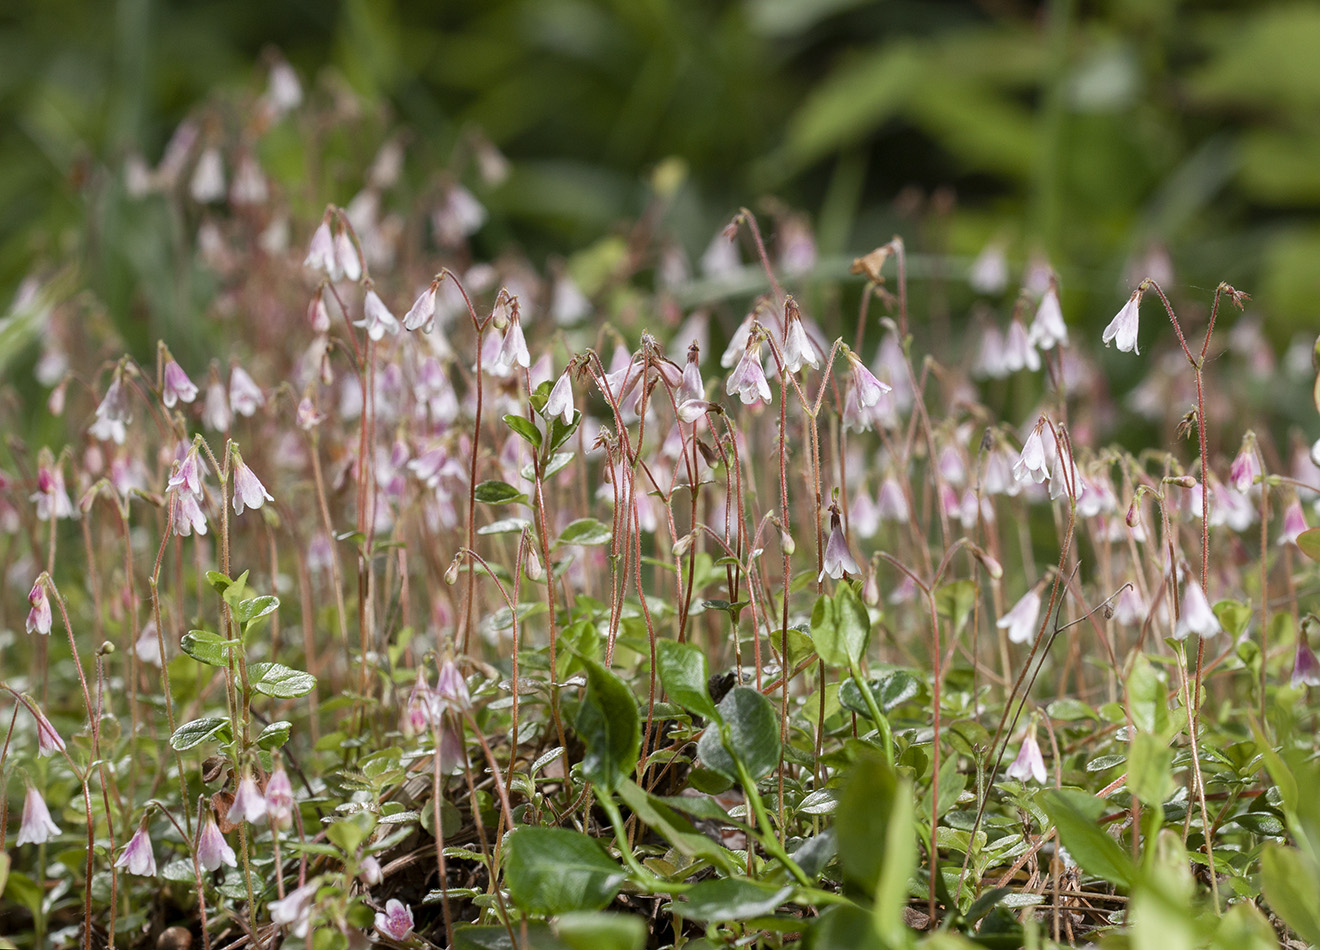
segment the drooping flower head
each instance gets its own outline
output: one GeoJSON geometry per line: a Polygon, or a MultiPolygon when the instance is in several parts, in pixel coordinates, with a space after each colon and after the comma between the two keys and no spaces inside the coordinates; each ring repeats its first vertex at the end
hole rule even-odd
{"type": "Polygon", "coordinates": [[[1249,431],[1244,437],[1240,448],[1230,467],[1230,481],[1236,491],[1244,494],[1248,492],[1253,485],[1256,478],[1262,474],[1254,433],[1249,431]]]}
{"type": "Polygon", "coordinates": [[[222,865],[236,867],[237,863],[235,853],[220,831],[214,816],[208,814],[198,838],[197,851],[197,858],[202,867],[209,871],[217,870],[222,865]]]}
{"type": "Polygon", "coordinates": [[[761,360],[761,334],[765,332],[757,327],[748,337],[742,356],[726,382],[726,395],[737,395],[743,404],[749,405],[758,402],[771,403],[771,392],[761,360]]]}
{"type": "Polygon", "coordinates": [[[1038,586],[1033,586],[1017,602],[1013,607],[997,620],[996,626],[1007,631],[1009,642],[1023,644],[1031,642],[1037,634],[1037,623],[1041,606],[1041,592],[1038,586]]]}
{"type": "Polygon", "coordinates": [[[265,402],[264,394],[251,377],[240,365],[234,365],[231,372],[229,392],[229,403],[233,412],[244,417],[251,417],[265,402]]]}
{"type": "Polygon", "coordinates": [[[1310,647],[1307,639],[1306,630],[1307,625],[1304,621],[1301,632],[1298,636],[1294,660],[1294,664],[1290,681],[1293,688],[1304,686],[1320,686],[1320,662],[1310,647]]]}
{"type": "Polygon", "coordinates": [[[111,382],[101,402],[95,412],[95,420],[89,430],[89,434],[101,441],[112,441],[119,445],[124,444],[126,437],[126,427],[132,418],[128,395],[123,386],[122,380],[123,370],[117,368],[111,382]]]}
{"type": "Polygon", "coordinates": [[[1185,640],[1190,633],[1195,633],[1202,637],[1210,636],[1220,632],[1221,628],[1202,587],[1195,579],[1189,579],[1184,589],[1180,605],[1180,615],[1173,634],[1176,640],[1185,640]]]}
{"type": "Polygon", "coordinates": [[[157,872],[156,862],[145,820],[125,846],[114,866],[126,869],[128,873],[141,876],[154,877],[157,872]]]}
{"type": "Polygon", "coordinates": [[[855,388],[857,401],[861,408],[868,409],[875,406],[883,396],[891,392],[891,387],[877,378],[858,355],[850,348],[845,347],[844,352],[848,360],[852,383],[855,388]]]}
{"type": "Polygon", "coordinates": [[[699,367],[699,345],[694,341],[689,347],[687,360],[685,364],[681,381],[675,399],[679,419],[686,423],[693,423],[707,411],[709,404],[706,400],[704,386],[699,367]]]}
{"type": "Polygon", "coordinates": [[[32,587],[28,596],[30,609],[26,622],[26,630],[29,634],[34,633],[48,636],[52,627],[53,618],[46,587],[46,575],[42,574],[36,581],[32,587]]]}
{"type": "Polygon", "coordinates": [[[526,369],[530,367],[530,356],[521,324],[520,309],[517,298],[509,294],[507,290],[502,289],[496,305],[498,311],[503,300],[503,311],[507,316],[507,326],[495,359],[496,368],[505,372],[511,371],[515,365],[526,369]]]}
{"type": "Polygon", "coordinates": [[[34,785],[28,783],[20,828],[15,843],[20,846],[28,843],[41,845],[62,832],[54,823],[44,799],[34,785]]]}
{"type": "Polygon", "coordinates": [[[336,254],[334,239],[331,230],[328,212],[315,231],[310,242],[308,253],[304,261],[304,266],[312,270],[318,270],[326,274],[330,280],[337,280],[340,274],[336,254]]]}
{"type": "Polygon", "coordinates": [[[192,403],[195,399],[199,392],[198,388],[187,375],[177,362],[171,358],[166,363],[162,372],[162,402],[168,408],[173,408],[178,402],[192,403]]]}
{"type": "MultiPolygon", "coordinates": [[[[1012,467],[1012,474],[1015,481],[1020,482],[1029,479],[1038,484],[1049,478],[1049,461],[1043,435],[1048,426],[1047,420],[1042,416],[1025,441],[1019,457],[1012,467]]],[[[1053,443],[1053,434],[1051,430],[1051,443],[1053,443]]]]}
{"type": "Polygon", "coordinates": [[[1146,286],[1144,281],[1131,296],[1103,332],[1102,341],[1108,346],[1111,342],[1115,342],[1120,351],[1139,354],[1138,343],[1139,307],[1146,286]]]}
{"type": "Polygon", "coordinates": [[[262,483],[243,460],[236,444],[232,448],[234,464],[234,479],[232,503],[235,514],[240,516],[247,508],[260,509],[266,502],[274,500],[262,483]]]}
{"type": "Polygon", "coordinates": [[[265,795],[266,815],[272,826],[278,829],[288,829],[292,824],[292,816],[294,801],[292,785],[287,772],[281,763],[277,762],[276,766],[267,781],[265,795]]]}
{"type": "Polygon", "coordinates": [[[67,746],[59,734],[37,706],[34,704],[30,707],[37,722],[39,753],[41,757],[63,752],[67,746]]]}
{"type": "Polygon", "coordinates": [[[1028,337],[1033,346],[1041,350],[1047,350],[1057,345],[1067,345],[1068,341],[1066,324],[1064,322],[1056,284],[1052,279],[1050,285],[1042,298],[1034,319],[1028,331],[1028,337]]]}
{"type": "Polygon", "coordinates": [[[255,824],[263,820],[266,815],[266,804],[265,799],[250,772],[245,772],[235,793],[227,818],[228,822],[235,824],[245,821],[255,824]]]}
{"type": "Polygon", "coordinates": [[[1024,738],[1018,755],[1006,771],[1007,776],[1025,782],[1030,779],[1042,784],[1046,781],[1047,775],[1041,750],[1035,735],[1035,724],[1034,721],[1024,738]]]}
{"type": "Polygon", "coordinates": [[[281,926],[289,926],[291,932],[295,937],[306,939],[310,927],[312,902],[320,883],[319,877],[288,893],[285,898],[271,902],[268,906],[272,923],[281,926]]]}
{"type": "MultiPolygon", "coordinates": [[[[440,666],[437,682],[433,695],[442,708],[451,710],[457,713],[463,713],[471,708],[471,699],[465,680],[452,659],[446,659],[440,666]]],[[[439,720],[438,710],[432,709],[434,720],[439,720]]]]}
{"type": "Polygon", "coordinates": [[[837,580],[845,574],[861,575],[861,571],[849,548],[848,543],[843,531],[839,507],[833,503],[830,507],[831,517],[831,531],[823,555],[822,571],[818,577],[818,582],[827,576],[837,580]]]}
{"type": "Polygon", "coordinates": [[[569,424],[572,420],[575,409],[573,401],[573,394],[570,377],[570,370],[566,369],[561,375],[552,388],[544,406],[544,416],[548,419],[559,416],[564,424],[569,424]]]}
{"type": "Polygon", "coordinates": [[[786,325],[782,354],[785,370],[795,375],[804,365],[809,365],[816,369],[820,369],[820,359],[815,347],[806,331],[796,302],[790,297],[785,302],[785,315],[786,325]]]}
{"type": "Polygon", "coordinates": [[[440,280],[436,279],[432,281],[428,287],[421,292],[403,319],[403,328],[410,331],[421,330],[429,333],[435,323],[436,306],[440,280]]]}
{"type": "Polygon", "coordinates": [[[368,281],[368,289],[364,298],[362,319],[353,322],[354,326],[366,329],[369,338],[373,341],[379,341],[387,334],[397,334],[399,327],[397,320],[368,281]]]}

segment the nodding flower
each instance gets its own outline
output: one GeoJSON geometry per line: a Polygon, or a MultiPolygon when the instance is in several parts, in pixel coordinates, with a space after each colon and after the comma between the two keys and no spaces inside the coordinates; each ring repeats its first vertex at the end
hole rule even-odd
{"type": "Polygon", "coordinates": [[[42,844],[61,833],[61,829],[54,823],[44,799],[34,785],[28,783],[27,788],[20,829],[15,843],[20,846],[27,843],[42,844]]]}
{"type": "Polygon", "coordinates": [[[111,382],[101,402],[95,411],[95,420],[87,432],[100,441],[112,441],[119,445],[124,444],[126,437],[126,425],[133,419],[128,397],[123,388],[121,370],[116,370],[111,382]]]}
{"type": "Polygon", "coordinates": [[[52,627],[53,618],[45,581],[44,574],[36,580],[28,595],[30,610],[26,620],[26,630],[29,634],[34,633],[42,635],[49,635],[52,627]]]}
{"type": "Polygon", "coordinates": [[[246,508],[259,509],[268,501],[274,500],[262,483],[246,464],[239,453],[236,444],[233,448],[234,470],[234,483],[232,503],[235,514],[241,516],[246,508]]]}
{"type": "Polygon", "coordinates": [[[1037,633],[1037,625],[1041,604],[1041,592],[1038,586],[1033,586],[1017,602],[1010,610],[997,620],[996,626],[1007,631],[1009,642],[1024,644],[1031,642],[1037,633]]]}
{"type": "MultiPolygon", "coordinates": [[[[516,298],[508,297],[507,291],[501,291],[501,297],[506,299],[505,307],[508,313],[507,327],[495,358],[496,367],[504,371],[510,371],[516,365],[526,369],[530,367],[530,356],[521,324],[519,307],[516,298]]],[[[501,306],[497,303],[497,309],[501,306]]]]}
{"type": "Polygon", "coordinates": [[[329,222],[328,212],[314,233],[310,242],[308,253],[304,261],[304,266],[309,269],[323,271],[331,281],[337,280],[340,274],[335,245],[329,222]]]}
{"type": "Polygon", "coordinates": [[[743,404],[752,404],[758,401],[769,404],[772,399],[771,392],[761,360],[761,335],[764,331],[757,327],[749,336],[741,358],[728,379],[726,385],[726,394],[738,396],[743,404]]]}
{"type": "Polygon", "coordinates": [[[229,403],[233,412],[244,417],[251,417],[265,402],[265,396],[252,378],[241,366],[236,365],[232,367],[229,390],[229,403]]]}
{"type": "Polygon", "coordinates": [[[849,362],[852,382],[855,388],[857,401],[861,408],[868,409],[876,405],[882,396],[891,392],[891,387],[879,380],[853,350],[845,346],[844,352],[849,362]]]}
{"type": "Polygon", "coordinates": [[[292,825],[292,811],[294,802],[292,785],[287,773],[281,763],[277,763],[267,782],[265,796],[266,815],[273,827],[287,829],[292,825]]]}
{"type": "Polygon", "coordinates": [[[1255,444],[1254,433],[1248,432],[1244,437],[1240,450],[1230,466],[1230,481],[1236,491],[1245,494],[1254,484],[1255,479],[1262,474],[1261,468],[1255,444]]]}
{"type": "MultiPolygon", "coordinates": [[[[1029,479],[1036,483],[1044,482],[1049,476],[1049,465],[1042,434],[1047,425],[1045,418],[1041,417],[1024,443],[1019,458],[1013,465],[1012,472],[1014,480],[1020,482],[1029,479]]],[[[1051,431],[1051,443],[1053,434],[1051,431]]]]}
{"type": "Polygon", "coordinates": [[[142,876],[154,877],[157,872],[156,862],[151,842],[144,819],[133,836],[125,846],[120,856],[113,865],[117,868],[124,868],[131,874],[142,876]]]}
{"type": "Polygon", "coordinates": [[[32,705],[31,709],[37,722],[38,736],[38,756],[47,756],[63,752],[66,747],[65,743],[53,726],[36,705],[32,705]]]}
{"type": "Polygon", "coordinates": [[[841,518],[838,506],[832,504],[830,508],[831,516],[831,531],[823,555],[823,568],[818,577],[818,582],[827,576],[838,580],[845,574],[861,575],[861,571],[849,548],[847,540],[842,529],[841,518]]]}
{"type": "Polygon", "coordinates": [[[177,362],[171,358],[164,366],[162,384],[162,402],[168,408],[173,408],[178,402],[192,403],[195,399],[199,392],[198,388],[187,375],[177,362]]]}
{"type": "Polygon", "coordinates": [[[1027,734],[1024,738],[1018,755],[1006,771],[1007,776],[1025,782],[1030,778],[1042,784],[1046,781],[1047,775],[1041,750],[1035,735],[1035,723],[1033,722],[1027,734]]]}
{"type": "Polygon", "coordinates": [[[430,332],[434,325],[438,292],[440,281],[437,279],[432,281],[428,287],[422,291],[404,317],[403,324],[404,329],[411,331],[420,329],[424,332],[430,332]]]}
{"type": "Polygon", "coordinates": [[[1138,342],[1139,308],[1145,285],[1144,281],[1130,297],[1103,332],[1102,339],[1106,346],[1114,341],[1121,352],[1132,352],[1139,355],[1138,342]]]}
{"type": "Polygon", "coordinates": [[[235,824],[245,821],[256,824],[265,818],[267,808],[265,798],[249,772],[245,772],[235,793],[227,818],[229,822],[235,824]]]}
{"type": "Polygon", "coordinates": [[[689,347],[688,356],[676,396],[677,414],[680,420],[689,424],[694,422],[708,410],[709,404],[706,400],[704,386],[699,367],[699,347],[695,342],[689,347]]]}
{"type": "Polygon", "coordinates": [[[1320,686],[1320,662],[1308,644],[1305,629],[1305,623],[1298,637],[1294,660],[1294,665],[1290,681],[1292,687],[1297,688],[1301,686],[1320,686]]]}
{"type": "Polygon", "coordinates": [[[354,326],[366,329],[369,338],[373,341],[380,341],[387,333],[392,335],[398,333],[399,325],[397,320],[373,288],[369,287],[364,299],[362,319],[353,322],[354,326]]]}
{"type": "Polygon", "coordinates": [[[564,424],[570,424],[575,410],[569,369],[565,369],[552,388],[546,401],[543,412],[547,419],[559,416],[564,424]]]}
{"type": "Polygon", "coordinates": [[[1178,640],[1185,640],[1189,633],[1195,633],[1202,637],[1210,636],[1220,632],[1221,627],[1201,585],[1193,579],[1188,581],[1184,590],[1180,606],[1180,615],[1174,630],[1173,637],[1178,640]]]}
{"type": "Polygon", "coordinates": [[[222,865],[236,867],[237,863],[235,853],[220,831],[214,817],[209,814],[199,835],[196,854],[199,864],[208,871],[215,871],[222,865]]]}
{"type": "Polygon", "coordinates": [[[1048,350],[1057,344],[1066,346],[1068,342],[1067,329],[1064,322],[1056,285],[1052,280],[1041,301],[1034,319],[1028,331],[1028,340],[1040,350],[1048,350]]]}
{"type": "Polygon", "coordinates": [[[785,302],[785,318],[787,322],[783,344],[782,356],[786,372],[796,373],[805,365],[809,365],[816,369],[820,369],[820,359],[803,325],[800,313],[795,301],[790,298],[785,302]]]}

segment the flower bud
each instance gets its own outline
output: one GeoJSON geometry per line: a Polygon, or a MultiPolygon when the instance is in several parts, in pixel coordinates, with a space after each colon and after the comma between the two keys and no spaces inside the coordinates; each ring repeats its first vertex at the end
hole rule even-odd
{"type": "Polygon", "coordinates": [[[462,556],[460,553],[451,562],[444,575],[445,582],[451,586],[457,583],[459,572],[459,567],[462,556]]]}

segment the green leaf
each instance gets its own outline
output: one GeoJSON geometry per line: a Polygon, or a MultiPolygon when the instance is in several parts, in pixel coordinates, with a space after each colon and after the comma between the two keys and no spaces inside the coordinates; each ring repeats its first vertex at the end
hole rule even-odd
{"type": "MultiPolygon", "coordinates": [[[[676,812],[677,805],[647,794],[631,780],[625,778],[614,792],[645,825],[663,837],[677,850],[689,859],[701,858],[728,874],[737,873],[737,867],[728,851],[700,832],[684,817],[676,812]]],[[[712,804],[719,814],[705,816],[722,823],[730,823],[730,819],[710,799],[701,799],[712,804]]],[[[698,800],[693,798],[685,798],[685,802],[698,800]]]]}
{"type": "Polygon", "coordinates": [[[769,887],[744,878],[722,878],[698,882],[683,895],[685,899],[671,905],[672,911],[686,918],[706,922],[741,920],[771,914],[792,895],[792,887],[769,887]]]}
{"type": "MultiPolygon", "coordinates": [[[[1299,549],[1309,558],[1314,561],[1320,561],[1320,527],[1307,529],[1299,534],[1296,542],[1299,549]]],[[[1318,377],[1318,385],[1320,385],[1320,377],[1318,377]]]]}
{"type": "Polygon", "coordinates": [[[331,823],[325,829],[326,837],[347,855],[354,855],[375,827],[377,818],[374,813],[367,811],[359,811],[349,816],[331,823]]]}
{"type": "Polygon", "coordinates": [[[283,746],[288,740],[291,730],[291,722],[281,720],[273,722],[262,729],[256,739],[257,747],[270,751],[283,746]]]}
{"type": "Polygon", "coordinates": [[[837,668],[853,668],[865,652],[870,632],[870,620],[866,608],[849,585],[840,585],[838,592],[831,598],[823,594],[814,606],[811,621],[811,631],[817,654],[829,666],[837,668]]]}
{"type": "Polygon", "coordinates": [[[10,869],[12,865],[12,860],[7,852],[0,852],[0,897],[3,897],[10,869]]]}
{"type": "Polygon", "coordinates": [[[578,428],[582,419],[581,411],[574,410],[572,420],[566,425],[557,414],[551,421],[549,437],[547,442],[546,451],[550,453],[556,452],[574,433],[578,428]]]}
{"type": "Polygon", "coordinates": [[[572,950],[642,950],[646,943],[647,927],[643,918],[635,915],[603,912],[579,911],[564,914],[558,917],[555,924],[558,939],[572,950]]]}
{"type": "Polygon", "coordinates": [[[235,617],[241,626],[248,627],[276,611],[280,605],[279,598],[272,595],[264,595],[241,601],[235,610],[235,617]]]}
{"type": "Polygon", "coordinates": [[[229,654],[231,650],[242,645],[239,640],[227,640],[212,631],[197,629],[189,632],[181,638],[180,645],[184,653],[201,663],[216,667],[227,667],[229,663],[229,654]]]}
{"type": "Polygon", "coordinates": [[[476,501],[488,504],[505,504],[517,502],[526,503],[527,497],[515,487],[504,482],[496,480],[488,480],[477,485],[474,492],[476,501]]]}
{"type": "Polygon", "coordinates": [[[1245,632],[1250,622],[1252,614],[1252,609],[1248,604],[1235,600],[1226,599],[1214,604],[1213,611],[1225,631],[1235,640],[1245,632]]]}
{"type": "Polygon", "coordinates": [[[619,677],[599,663],[584,659],[587,676],[587,689],[577,717],[576,730],[587,746],[582,762],[582,774],[602,793],[610,793],[636,768],[640,746],[640,717],[634,695],[619,677]]]}
{"type": "Polygon", "coordinates": [[[875,895],[876,924],[890,946],[901,946],[904,929],[902,912],[905,905],[908,886],[916,861],[916,832],[914,796],[909,782],[900,779],[895,769],[880,759],[867,756],[857,762],[843,790],[835,821],[840,866],[845,879],[866,893],[875,895]]]}
{"type": "Polygon", "coordinates": [[[1102,800],[1086,792],[1075,789],[1048,789],[1041,792],[1037,799],[1058,831],[1061,841],[1083,870],[1121,887],[1131,888],[1135,878],[1135,869],[1127,852],[1097,823],[1107,808],[1102,800]]]}
{"type": "Polygon", "coordinates": [[[249,666],[249,683],[255,692],[271,697],[285,699],[302,696],[312,691],[316,685],[316,677],[309,673],[293,669],[278,663],[256,663],[249,666]]]}
{"type": "Polygon", "coordinates": [[[556,542],[556,546],[561,545],[598,545],[608,543],[612,537],[612,532],[610,528],[594,518],[584,518],[575,520],[566,526],[556,542]]]}
{"type": "Polygon", "coordinates": [[[227,575],[217,571],[207,571],[205,574],[206,582],[218,593],[223,595],[228,588],[234,583],[227,575]]]}
{"type": "Polygon", "coordinates": [[[935,599],[938,613],[953,622],[955,631],[959,631],[965,626],[976,603],[977,585],[973,580],[963,579],[943,585],[935,591],[935,599]]]}
{"type": "Polygon", "coordinates": [[[659,640],[657,644],[657,668],[659,677],[664,688],[671,700],[690,712],[710,720],[718,720],[718,713],[708,691],[709,669],[707,658],[704,652],[690,643],[680,643],[670,640],[659,640]]]}
{"type": "MultiPolygon", "coordinates": [[[[882,711],[888,713],[917,695],[921,688],[921,680],[904,670],[893,669],[883,672],[868,681],[870,687],[882,711]]],[[[839,703],[849,710],[863,716],[870,715],[859,685],[850,677],[839,685],[839,703]]]]}
{"type": "Polygon", "coordinates": [[[698,743],[698,755],[706,766],[734,780],[739,779],[735,759],[742,763],[752,780],[758,779],[775,768],[781,759],[780,723],[777,711],[767,698],[754,688],[738,685],[728,693],[718,706],[720,726],[707,728],[698,743]]]}
{"type": "Polygon", "coordinates": [[[508,839],[505,879],[515,905],[523,912],[536,915],[553,915],[586,910],[601,910],[612,900],[626,877],[621,867],[607,855],[597,840],[584,834],[567,829],[523,826],[513,831],[508,839]]]}
{"type": "Polygon", "coordinates": [[[542,436],[535,423],[525,417],[506,413],[502,418],[507,427],[534,447],[535,450],[539,450],[542,443],[542,436]]]}
{"type": "Polygon", "coordinates": [[[1139,730],[1163,734],[1169,725],[1165,683],[1161,675],[1143,654],[1137,654],[1127,680],[1128,703],[1134,724],[1139,730]]]}
{"type": "Polygon", "coordinates": [[[498,520],[480,527],[476,530],[476,534],[484,536],[507,533],[518,533],[530,525],[530,521],[522,518],[510,518],[498,520]]]}
{"type": "Polygon", "coordinates": [[[459,925],[454,928],[453,950],[565,950],[566,945],[555,938],[544,922],[532,922],[519,925],[515,930],[521,942],[525,931],[527,943],[514,945],[507,926],[502,925],[459,925]]]}
{"type": "Polygon", "coordinates": [[[230,741],[230,722],[227,718],[213,717],[206,717],[194,720],[179,726],[170,738],[170,745],[177,751],[186,751],[193,748],[203,742],[213,738],[223,742],[230,741]]]}
{"type": "Polygon", "coordinates": [[[1174,782],[1172,771],[1173,753],[1164,737],[1150,732],[1137,732],[1133,737],[1129,747],[1127,767],[1127,783],[1130,791],[1145,805],[1154,806],[1162,804],[1173,794],[1174,782]]]}
{"type": "Polygon", "coordinates": [[[1320,903],[1316,900],[1320,891],[1320,877],[1314,864],[1297,849],[1276,844],[1268,844],[1262,853],[1261,864],[1263,894],[1272,909],[1304,940],[1313,946],[1320,946],[1320,903]]]}

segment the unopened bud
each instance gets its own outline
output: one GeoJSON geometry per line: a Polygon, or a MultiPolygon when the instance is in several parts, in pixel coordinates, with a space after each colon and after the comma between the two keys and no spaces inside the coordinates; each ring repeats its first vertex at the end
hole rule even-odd
{"type": "Polygon", "coordinates": [[[1000,580],[1004,574],[1002,566],[998,560],[981,549],[977,548],[974,552],[976,557],[981,563],[992,580],[1000,580]]]}
{"type": "Polygon", "coordinates": [[[460,553],[451,562],[444,575],[445,582],[451,586],[457,583],[459,572],[459,567],[462,556],[460,553]]]}
{"type": "Polygon", "coordinates": [[[796,549],[796,544],[791,534],[786,531],[781,529],[780,536],[782,549],[784,554],[790,556],[794,554],[796,549]]]}
{"type": "Polygon", "coordinates": [[[525,566],[527,577],[534,582],[538,582],[544,579],[546,572],[535,550],[530,548],[525,562],[525,566]]]}
{"type": "Polygon", "coordinates": [[[694,538],[692,533],[688,533],[677,540],[672,547],[672,554],[678,558],[684,557],[691,549],[694,542],[694,538]]]}
{"type": "Polygon", "coordinates": [[[1170,483],[1183,488],[1190,489],[1196,487],[1197,483],[1194,476],[1188,474],[1186,475],[1177,476],[1167,479],[1170,483]]]}
{"type": "Polygon", "coordinates": [[[1137,528],[1141,523],[1141,514],[1139,504],[1135,499],[1130,505],[1125,518],[1127,526],[1131,528],[1137,528]]]}

